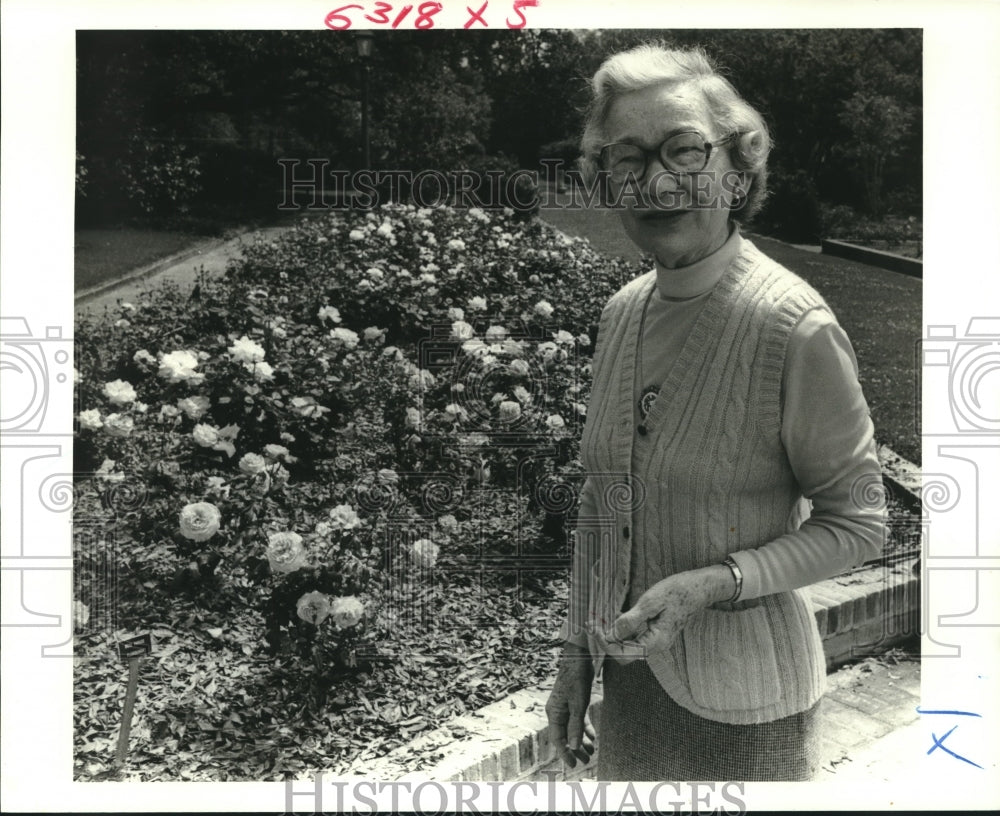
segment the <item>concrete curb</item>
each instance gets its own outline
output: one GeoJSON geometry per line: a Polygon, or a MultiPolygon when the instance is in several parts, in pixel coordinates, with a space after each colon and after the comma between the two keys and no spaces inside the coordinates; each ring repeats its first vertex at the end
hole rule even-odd
{"type": "MultiPolygon", "coordinates": [[[[482,781],[514,781],[545,778],[566,782],[594,776],[596,754],[588,765],[567,770],[560,758],[552,758],[544,709],[552,683],[523,690],[421,736],[380,759],[354,768],[359,777],[389,780],[482,781]],[[413,772],[414,759],[426,761],[425,769],[413,772]]],[[[873,565],[811,585],[811,598],[826,657],[828,674],[848,662],[881,653],[913,637],[918,632],[920,611],[920,582],[915,556],[890,564],[873,565]]],[[[909,495],[913,506],[919,504],[919,470],[885,446],[878,448],[886,479],[897,489],[909,495]]],[[[597,724],[602,700],[599,681],[594,688],[589,716],[597,724]]],[[[881,723],[879,737],[892,726],[881,723]]],[[[834,699],[830,706],[841,706],[845,703],[834,699]]]]}
{"type": "Polygon", "coordinates": [[[860,246],[832,239],[823,239],[821,245],[823,254],[876,266],[891,271],[922,279],[922,260],[909,258],[892,253],[860,246]]]}
{"type": "Polygon", "coordinates": [[[156,261],[151,264],[135,269],[115,279],[75,293],[74,297],[75,307],[85,306],[87,301],[100,296],[117,288],[157,274],[171,267],[184,262],[194,257],[214,250],[234,239],[230,238],[214,238],[205,240],[187,249],[156,261]]]}

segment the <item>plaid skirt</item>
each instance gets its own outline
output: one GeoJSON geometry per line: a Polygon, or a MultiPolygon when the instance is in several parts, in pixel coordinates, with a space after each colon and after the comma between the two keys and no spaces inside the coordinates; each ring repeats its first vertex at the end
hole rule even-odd
{"type": "Polygon", "coordinates": [[[603,702],[600,710],[597,779],[612,781],[808,781],[818,772],[820,763],[819,702],[806,711],[761,724],[735,725],[704,719],[681,707],[668,696],[643,660],[623,665],[608,657],[603,666],[603,702]]]}

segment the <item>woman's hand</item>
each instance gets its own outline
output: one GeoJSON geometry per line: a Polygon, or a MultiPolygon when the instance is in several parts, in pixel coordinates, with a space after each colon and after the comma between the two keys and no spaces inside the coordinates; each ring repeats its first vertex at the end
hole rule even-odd
{"type": "Polygon", "coordinates": [[[566,643],[553,689],[545,708],[549,726],[550,743],[570,768],[574,767],[578,759],[586,766],[594,752],[595,731],[585,720],[589,704],[594,673],[592,659],[588,649],[566,643]]]}
{"type": "Polygon", "coordinates": [[[622,664],[644,657],[648,652],[666,650],[672,645],[692,616],[711,604],[731,597],[735,589],[735,580],[730,569],[722,564],[675,574],[656,583],[645,592],[633,607],[616,619],[610,631],[595,630],[595,637],[608,654],[622,664]]]}

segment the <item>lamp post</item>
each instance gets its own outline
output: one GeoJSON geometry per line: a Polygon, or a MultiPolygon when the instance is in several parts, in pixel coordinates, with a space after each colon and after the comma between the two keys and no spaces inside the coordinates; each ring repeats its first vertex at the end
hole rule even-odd
{"type": "Polygon", "coordinates": [[[371,169],[369,122],[369,85],[370,59],[372,52],[374,34],[370,31],[357,31],[356,36],[356,43],[358,55],[362,63],[362,132],[364,164],[363,169],[371,169]]]}

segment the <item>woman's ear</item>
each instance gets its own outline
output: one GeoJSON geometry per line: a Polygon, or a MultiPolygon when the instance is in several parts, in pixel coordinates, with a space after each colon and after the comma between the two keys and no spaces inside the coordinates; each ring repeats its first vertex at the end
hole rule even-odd
{"type": "Polygon", "coordinates": [[[760,147],[761,135],[760,131],[752,130],[741,134],[738,140],[736,148],[739,160],[745,166],[754,166],[757,155],[760,147]]]}

